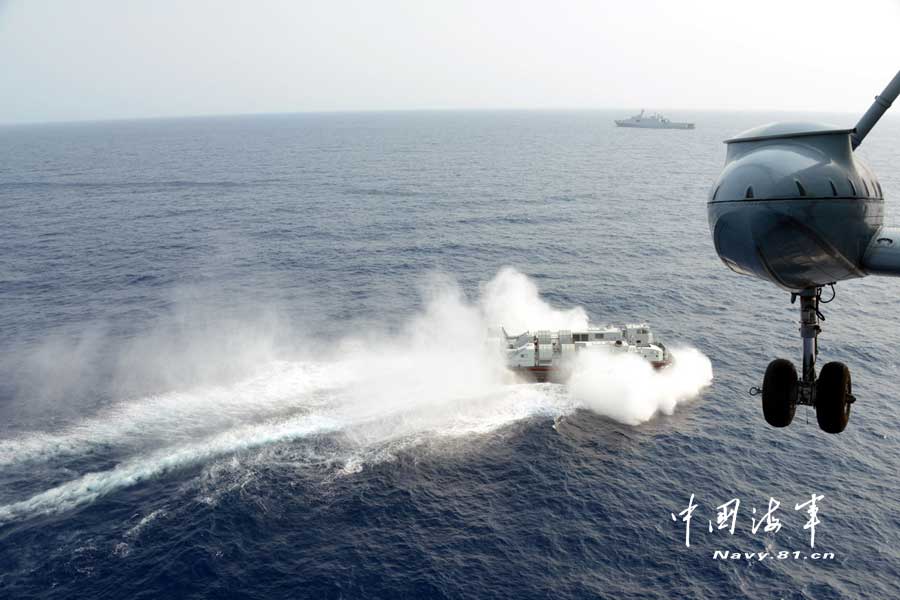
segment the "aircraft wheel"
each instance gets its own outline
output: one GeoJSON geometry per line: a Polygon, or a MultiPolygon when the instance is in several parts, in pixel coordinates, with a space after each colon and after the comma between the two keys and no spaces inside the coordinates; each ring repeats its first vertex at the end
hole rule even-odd
{"type": "Polygon", "coordinates": [[[818,423],[821,429],[829,433],[841,433],[848,424],[852,399],[852,389],[850,372],[845,364],[838,362],[830,362],[823,367],[816,383],[816,415],[818,423]]]}
{"type": "Polygon", "coordinates": [[[762,406],[765,419],[772,427],[785,427],[789,425],[794,417],[798,393],[798,382],[797,373],[793,363],[785,359],[776,359],[771,362],[766,370],[763,384],[762,399],[762,406]]]}

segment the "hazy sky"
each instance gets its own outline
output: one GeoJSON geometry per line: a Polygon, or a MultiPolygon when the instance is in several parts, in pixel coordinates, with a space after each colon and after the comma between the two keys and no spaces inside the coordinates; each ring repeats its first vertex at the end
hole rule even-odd
{"type": "Polygon", "coordinates": [[[337,110],[444,108],[685,108],[770,109],[862,112],[900,66],[900,0],[606,1],[472,1],[330,0],[304,1],[78,0],[0,0],[0,123],[211,114],[337,110]]]}

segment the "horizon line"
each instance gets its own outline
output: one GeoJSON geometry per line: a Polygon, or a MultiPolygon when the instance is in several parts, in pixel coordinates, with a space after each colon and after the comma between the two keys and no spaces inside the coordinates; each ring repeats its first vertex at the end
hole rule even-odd
{"type": "MultiPolygon", "coordinates": [[[[591,112],[627,110],[635,110],[634,108],[612,107],[549,107],[438,107],[363,109],[317,109],[290,111],[244,112],[200,113],[173,115],[157,115],[125,117],[38,120],[34,121],[0,121],[0,127],[36,126],[45,125],[65,125],[163,120],[179,120],[213,118],[257,117],[274,116],[311,115],[368,114],[399,113],[458,112],[591,112]]],[[[715,108],[655,108],[650,111],[679,112],[759,113],[799,113],[841,115],[856,114],[848,110],[805,110],[781,108],[763,108],[741,109],[715,108]]]]}

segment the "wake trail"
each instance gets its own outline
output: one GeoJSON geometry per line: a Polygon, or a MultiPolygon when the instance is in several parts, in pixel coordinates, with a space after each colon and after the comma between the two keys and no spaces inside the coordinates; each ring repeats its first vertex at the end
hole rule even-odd
{"type": "Polygon", "coordinates": [[[295,416],[285,420],[242,427],[220,433],[197,442],[168,447],[128,460],[109,470],[89,473],[18,502],[0,506],[0,524],[19,517],[62,512],[93,501],[100,497],[176,470],[207,462],[216,458],[281,443],[294,442],[317,436],[340,434],[346,437],[349,448],[346,472],[355,472],[363,464],[377,461],[379,456],[385,457],[384,448],[393,444],[408,448],[436,439],[488,433],[515,421],[538,415],[557,415],[573,410],[563,393],[548,394],[545,386],[513,385],[497,388],[479,396],[452,399],[440,409],[397,410],[392,413],[349,417],[344,410],[335,410],[326,415],[314,414],[295,416]]]}
{"type": "Polygon", "coordinates": [[[232,427],[316,407],[316,403],[327,402],[327,392],[347,378],[340,364],[326,364],[307,362],[275,361],[259,369],[256,375],[231,385],[199,386],[190,390],[178,391],[121,401],[103,410],[97,415],[57,432],[32,432],[6,440],[0,440],[0,468],[25,462],[44,462],[63,456],[77,456],[94,447],[132,447],[137,450],[155,442],[169,443],[192,439],[232,427]]]}
{"type": "Polygon", "coordinates": [[[221,455],[333,431],[339,426],[331,420],[314,417],[299,417],[274,425],[258,425],[223,433],[199,443],[161,450],[149,456],[123,463],[110,470],[90,473],[35,495],[26,500],[0,506],[0,523],[22,516],[60,512],[91,502],[99,497],[125,487],[129,487],[172,470],[202,462],[221,455]]]}

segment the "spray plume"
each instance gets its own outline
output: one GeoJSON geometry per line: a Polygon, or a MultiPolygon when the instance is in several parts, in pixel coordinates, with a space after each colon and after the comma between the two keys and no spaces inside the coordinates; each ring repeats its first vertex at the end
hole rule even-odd
{"type": "MultiPolygon", "coordinates": [[[[662,371],[654,371],[648,363],[634,356],[579,353],[568,384],[522,385],[505,368],[503,354],[484,340],[488,326],[504,325],[511,331],[585,327],[588,317],[582,308],[556,310],[540,298],[536,284],[519,272],[506,267],[482,287],[479,298],[471,302],[451,279],[437,277],[428,284],[424,306],[398,333],[352,337],[337,343],[328,354],[310,359],[274,357],[273,345],[242,328],[244,347],[263,349],[253,373],[236,381],[230,378],[117,401],[93,416],[55,432],[32,431],[0,442],[0,469],[26,469],[36,463],[65,460],[112,447],[123,460],[113,469],[87,473],[33,496],[0,506],[0,523],[25,515],[63,511],[138,482],[181,468],[272,445],[328,436],[338,440],[341,456],[333,458],[346,472],[429,442],[490,433],[513,422],[537,416],[559,417],[583,408],[630,425],[639,425],[658,413],[671,414],[679,404],[694,397],[713,380],[710,360],[694,348],[673,349],[675,364],[662,371]]],[[[143,363],[133,351],[128,360],[132,370],[143,363]]],[[[165,368],[158,357],[148,363],[155,369],[165,368]]],[[[212,364],[201,372],[217,372],[212,364]]]]}

